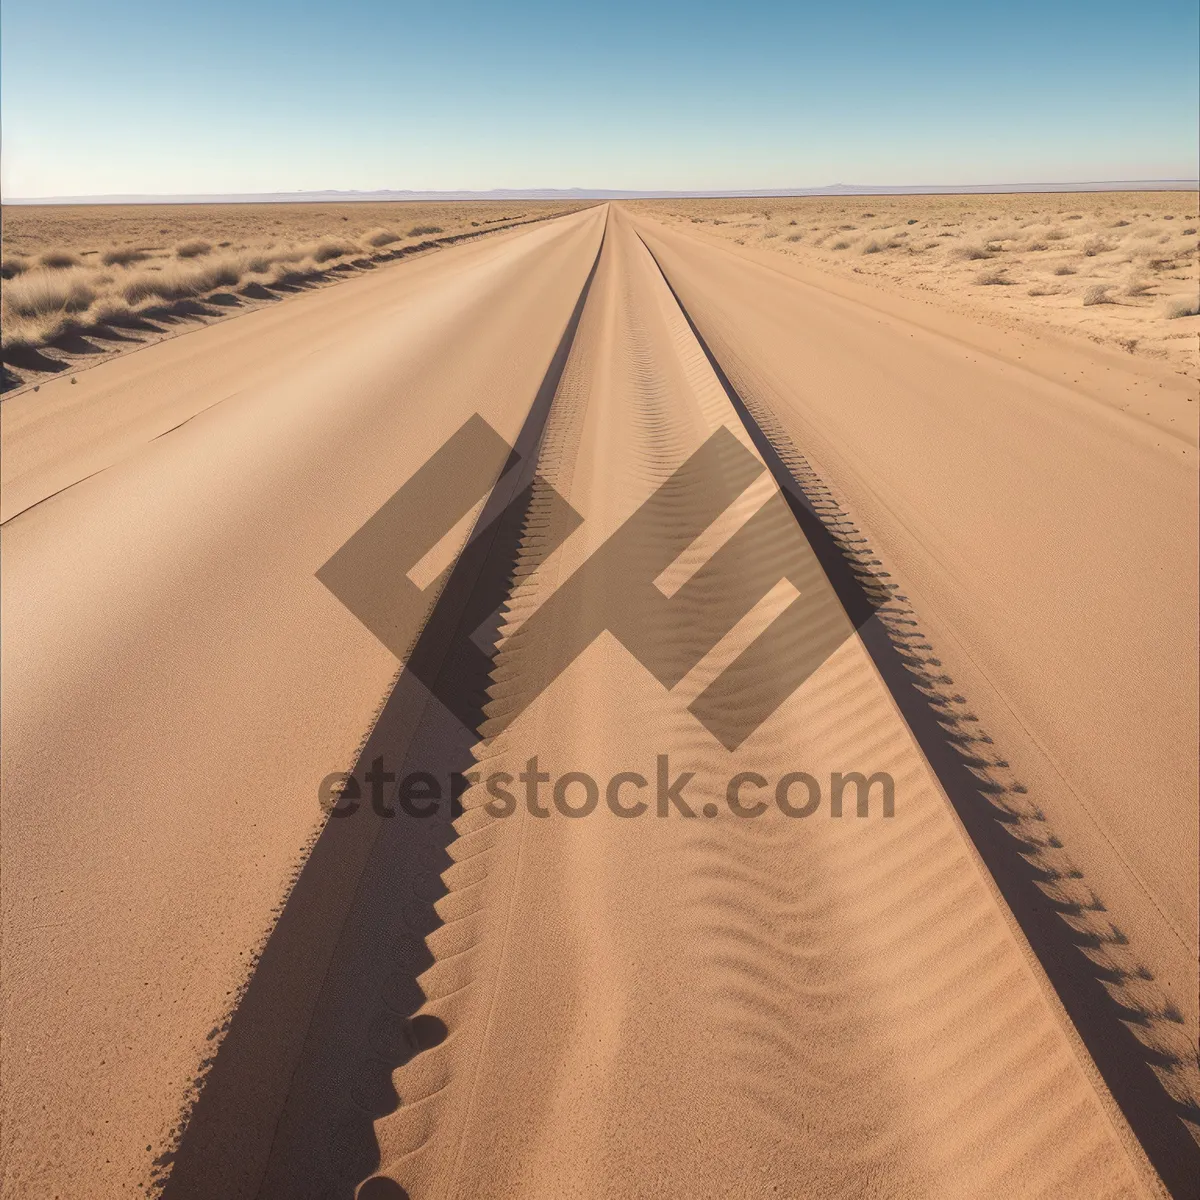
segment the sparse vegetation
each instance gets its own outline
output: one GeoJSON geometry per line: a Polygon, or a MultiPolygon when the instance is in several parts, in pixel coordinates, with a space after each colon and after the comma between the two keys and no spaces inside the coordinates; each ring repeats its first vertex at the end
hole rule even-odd
{"type": "MultiPolygon", "coordinates": [[[[499,228],[512,221],[570,212],[580,206],[537,201],[515,207],[476,203],[369,203],[303,204],[72,206],[6,206],[0,329],[5,352],[47,348],[54,358],[65,334],[88,336],[106,326],[132,327],[156,336],[155,321],[166,314],[209,319],[277,298],[290,290],[344,277],[411,250],[436,234],[499,228]],[[219,306],[205,303],[221,291],[237,293],[219,306]]],[[[118,351],[134,342],[97,341],[94,348],[118,351]]],[[[9,366],[7,387],[26,370],[9,366]]]]}
{"type": "Polygon", "coordinates": [[[319,244],[312,249],[311,256],[313,261],[319,264],[328,262],[334,259],[360,253],[360,248],[352,243],[331,241],[327,241],[319,244]]]}
{"type": "Polygon", "coordinates": [[[991,258],[994,252],[981,245],[968,243],[952,248],[949,255],[955,259],[973,261],[991,258]]]}
{"type": "Polygon", "coordinates": [[[1101,304],[1115,303],[1111,296],[1114,285],[1110,284],[1092,284],[1085,289],[1082,299],[1083,306],[1091,306],[1101,304]]]}
{"type": "Polygon", "coordinates": [[[1065,196],[1051,194],[875,197],[869,218],[852,197],[781,197],[750,208],[739,198],[633,202],[633,207],[686,222],[710,221],[719,235],[766,247],[836,275],[852,272],[866,282],[874,276],[883,288],[920,288],[923,300],[939,294],[986,317],[1004,311],[1005,323],[1028,320],[1034,331],[1047,325],[1134,353],[1166,360],[1181,371],[1200,378],[1200,362],[1192,332],[1196,306],[1186,288],[1199,289],[1196,196],[1189,192],[1112,193],[1065,196]],[[807,231],[802,239],[783,228],[793,223],[807,231]],[[1181,318],[1188,323],[1183,331],[1169,323],[1181,318]],[[786,235],[777,239],[768,236],[780,228],[786,235]]]}
{"type": "Polygon", "coordinates": [[[1167,319],[1172,320],[1188,316],[1194,316],[1200,314],[1200,295],[1193,294],[1192,296],[1176,297],[1170,298],[1163,303],[1163,314],[1167,319]]]}
{"type": "MultiPolygon", "coordinates": [[[[401,235],[388,229],[378,229],[368,233],[364,238],[365,243],[371,247],[378,248],[389,245],[401,240],[401,235]]],[[[472,226],[477,226],[478,222],[471,222],[472,226]]]]}
{"type": "Polygon", "coordinates": [[[70,268],[81,264],[80,256],[68,251],[57,250],[42,254],[39,260],[41,266],[50,269],[61,269],[70,268]]]}
{"type": "Polygon", "coordinates": [[[130,247],[121,247],[107,250],[101,254],[101,262],[107,266],[119,265],[123,266],[142,261],[151,256],[146,250],[130,247]]]}

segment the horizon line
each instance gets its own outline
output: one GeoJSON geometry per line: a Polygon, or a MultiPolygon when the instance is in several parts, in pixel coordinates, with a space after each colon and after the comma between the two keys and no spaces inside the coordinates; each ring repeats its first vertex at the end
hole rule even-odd
{"type": "Polygon", "coordinates": [[[568,198],[575,199],[770,198],[873,195],[936,194],[978,194],[1078,192],[1113,190],[1200,190],[1200,180],[1193,178],[1106,180],[966,184],[879,185],[838,183],[813,187],[732,189],[652,189],[554,188],[550,187],[473,189],[300,189],[270,192],[180,193],[114,193],[35,197],[3,197],[0,202],[7,205],[60,205],[109,204],[357,202],[396,200],[527,200],[568,198]]]}

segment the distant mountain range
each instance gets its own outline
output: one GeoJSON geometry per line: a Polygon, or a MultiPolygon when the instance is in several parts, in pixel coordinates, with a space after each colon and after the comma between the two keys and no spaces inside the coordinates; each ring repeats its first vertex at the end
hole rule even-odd
{"type": "Polygon", "coordinates": [[[608,200],[612,199],[724,197],[729,198],[927,194],[993,194],[998,193],[1179,190],[1198,190],[1197,179],[945,185],[864,185],[840,183],[822,187],[733,190],[722,189],[677,191],[574,188],[551,188],[432,191],[382,189],[374,191],[337,190],[264,193],[165,195],[143,194],[6,198],[5,204],[125,204],[148,203],[284,203],[379,202],[477,200],[484,201],[509,200],[608,200]]]}

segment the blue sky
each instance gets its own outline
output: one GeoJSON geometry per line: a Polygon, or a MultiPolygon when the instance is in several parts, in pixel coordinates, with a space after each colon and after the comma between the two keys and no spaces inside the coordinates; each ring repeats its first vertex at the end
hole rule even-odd
{"type": "Polygon", "coordinates": [[[170,0],[4,0],[2,19],[3,190],[6,196],[399,188],[428,189],[554,186],[685,189],[807,186],[834,183],[964,183],[1189,177],[1197,174],[1197,7],[1194,0],[1070,0],[965,4],[918,0],[902,6],[862,0],[857,4],[625,0],[589,7],[537,0],[435,6],[367,0],[328,3],[209,0],[187,5],[170,0]]]}

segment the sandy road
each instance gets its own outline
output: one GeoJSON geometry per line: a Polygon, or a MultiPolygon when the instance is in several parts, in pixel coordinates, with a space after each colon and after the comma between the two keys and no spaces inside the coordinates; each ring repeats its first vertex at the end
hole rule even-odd
{"type": "Polygon", "coordinates": [[[599,246],[601,215],[591,212],[406,264],[142,351],[5,403],[3,897],[4,1195],[134,1195],[151,1177],[219,1027],[320,820],[316,781],[350,763],[395,675],[396,661],[316,580],[315,570],[475,411],[513,440],[542,379],[599,246]]]}
{"type": "MultiPolygon", "coordinates": [[[[884,566],[912,606],[908,616],[937,663],[927,682],[944,697],[964,696],[988,765],[973,764],[1021,839],[1041,848],[1024,856],[1036,873],[1056,875],[1050,897],[1072,927],[1068,931],[1021,876],[1029,868],[999,846],[985,856],[1115,1089],[1149,1063],[1172,1102],[1159,1107],[1149,1077],[1127,1108],[1157,1112],[1138,1127],[1165,1160],[1188,1153],[1198,1122],[1197,1030],[1198,876],[1200,824],[1197,796],[1198,662],[1197,394],[1194,382],[1099,351],[980,329],[946,314],[775,264],[770,255],[736,256],[645,222],[644,233],[693,320],[740,395],[771,425],[776,444],[801,455],[855,520],[858,545],[884,566]],[[1177,1120],[1190,1111],[1190,1137],[1177,1120]]],[[[959,813],[982,805],[960,770],[959,813]]]]}
{"type": "MultiPolygon", "coordinates": [[[[1181,960],[1145,912],[1160,907],[1186,940],[1188,794],[1160,792],[1155,836],[1107,827],[1151,883],[1149,905],[1082,835],[1056,846],[1071,809],[1014,748],[988,694],[942,642],[1006,667],[1018,724],[1039,748],[1104,742],[1029,665],[1054,601],[1004,602],[969,630],[920,567],[936,526],[953,577],[982,568],[946,494],[910,483],[904,514],[926,498],[921,538],[881,522],[868,486],[919,478],[901,420],[951,436],[950,384],[985,390],[997,429],[959,412],[954,458],[1000,464],[1026,442],[1051,457],[1054,419],[1072,446],[1094,409],[1040,393],[1051,416],[1031,431],[998,405],[1013,384],[983,355],[950,379],[944,331],[902,355],[890,341],[917,334],[766,278],[759,268],[602,208],[359,280],[157,346],[5,404],[4,1192],[122,1194],[170,1174],[167,1196],[348,1195],[431,1195],[1135,1195],[1156,1189],[1153,1172],[1115,1101],[1179,1104],[1163,1062],[1195,1029],[1181,960]],[[396,660],[316,581],[315,572],[476,411],[527,455],[497,488],[416,646],[479,712],[464,729],[405,674],[388,695],[396,660]],[[509,778],[515,812],[492,816],[476,786],[460,819],[378,819],[369,807],[325,826],[287,893],[315,832],[315,781],[356,761],[509,778]],[[957,741],[1018,849],[995,850],[889,666],[886,649],[930,691],[962,689],[996,736],[984,744],[961,707],[936,725],[957,741]],[[1016,860],[1036,871],[1042,906],[1137,1008],[1143,1035],[1098,1069],[1088,1054],[1111,1017],[1027,902],[1016,860]],[[602,797],[586,820],[531,815],[519,777],[535,754],[548,782],[584,772],[602,797]],[[790,771],[820,781],[824,804],[810,817],[731,812],[730,779],[754,802],[790,771]],[[894,780],[894,815],[829,815],[832,773],[857,771],[894,780]],[[563,585],[650,499],[627,578],[618,564],[557,604],[563,585]],[[798,442],[836,483],[799,523],[778,489],[781,469],[804,477],[798,442]],[[808,424],[793,410],[814,370],[846,375],[858,410],[835,398],[808,424]],[[612,611],[647,572],[671,607],[622,626],[612,611]],[[196,1072],[212,1066],[174,1162],[160,1161],[196,1072]],[[623,820],[606,803],[605,783],[619,777],[631,802],[644,779],[650,812],[623,820]],[[289,898],[231,1023],[222,1021],[285,894],[289,898]],[[852,586],[890,611],[854,631],[852,586]],[[690,818],[655,794],[685,772],[690,818]],[[677,473],[724,428],[717,466],[677,473]],[[711,731],[748,712],[763,715],[723,743],[711,731]],[[687,318],[736,383],[735,405],[687,318]],[[485,671],[460,637],[483,628],[485,671]],[[877,359],[892,390],[854,377],[877,359]],[[772,683],[789,669],[804,681],[778,696],[772,683]],[[584,519],[565,524],[551,487],[584,519]],[[753,647],[769,625],[770,671],[753,647]],[[839,521],[843,496],[867,532],[839,521]],[[1019,625],[1006,652],[999,621],[1019,625]]],[[[1165,660],[1188,644],[1186,564],[1175,536],[1157,558],[1123,509],[1118,545],[1154,560],[1097,582],[1098,540],[1073,564],[1099,622],[1141,619],[1131,705],[1155,704],[1169,728],[1120,730],[1132,754],[1179,763],[1189,717],[1165,660]],[[1148,601],[1133,583],[1154,567],[1165,581],[1148,601]]],[[[1097,422],[1090,452],[1133,472],[1158,520],[1186,519],[1188,476],[1162,469],[1136,427],[1097,422]]],[[[1034,530],[1035,556],[1061,553],[1065,534],[1016,504],[996,551],[1023,568],[1015,529],[1034,530]]],[[[1136,1128],[1164,1179],[1188,1162],[1177,1141],[1136,1128]]],[[[1076,503],[1100,504],[1087,455],[1066,469],[1076,503]]],[[[1095,682],[1086,632],[1051,659],[1095,682]]],[[[587,799],[576,777],[563,801],[587,799]]]]}
{"type": "MultiPolygon", "coordinates": [[[[479,774],[502,783],[496,810],[478,787],[458,825],[427,973],[422,1018],[441,1021],[449,1035],[397,1071],[398,1109],[376,1122],[383,1172],[413,1195],[864,1195],[1136,1194],[1142,1186],[1121,1122],[1099,1096],[1046,985],[970,849],[940,788],[794,519],[758,521],[782,500],[769,474],[729,485],[737,498],[707,534],[692,540],[723,473],[674,474],[722,426],[751,443],[652,259],[625,219],[615,219],[550,420],[538,470],[586,519],[578,533],[547,555],[546,524],[535,505],[524,531],[477,757],[479,774]],[[669,694],[629,652],[640,631],[595,639],[561,674],[548,649],[594,627],[622,591],[637,587],[638,566],[609,594],[603,577],[559,607],[560,589],[670,477],[669,493],[637,546],[674,605],[645,638],[672,643],[690,666],[669,694]],[[731,752],[688,711],[770,626],[777,667],[818,639],[829,657],[731,752]],[[800,770],[827,781],[835,771],[886,772],[896,783],[894,817],[832,818],[827,806],[803,821],[768,806],[753,820],[729,810],[727,783],[741,774],[755,803],[781,776],[800,770]],[[570,820],[549,801],[557,780],[567,807],[589,803],[581,772],[600,782],[624,778],[629,802],[645,787],[651,810],[628,820],[601,803],[584,819],[570,820]],[[668,781],[687,771],[692,819],[672,804],[660,811],[663,767],[668,781]],[[730,633],[720,598],[734,588],[762,599],[730,633]],[[550,817],[540,819],[522,801],[535,754],[550,817]]],[[[727,700],[739,711],[760,707],[770,676],[743,670],[727,700]]]]}

